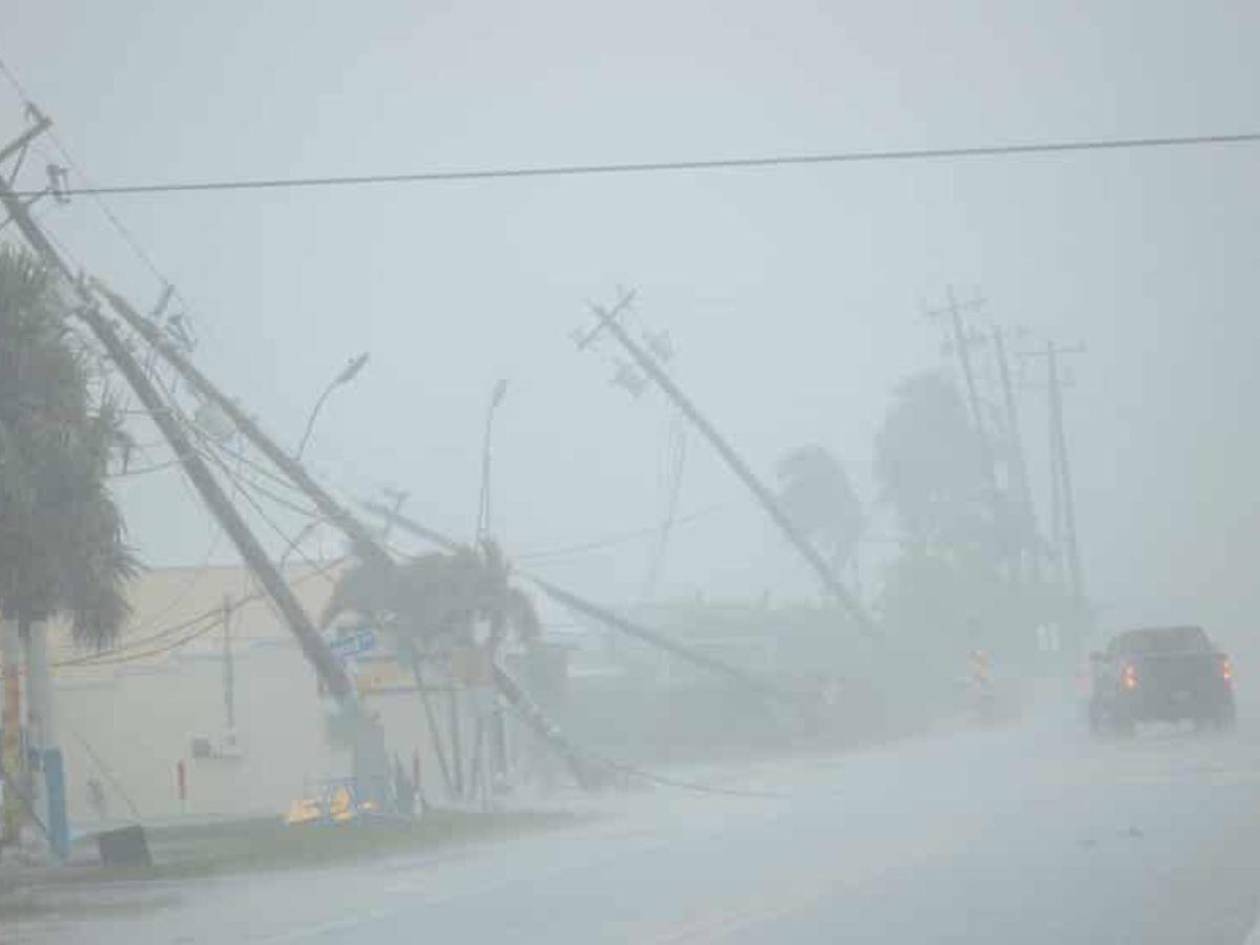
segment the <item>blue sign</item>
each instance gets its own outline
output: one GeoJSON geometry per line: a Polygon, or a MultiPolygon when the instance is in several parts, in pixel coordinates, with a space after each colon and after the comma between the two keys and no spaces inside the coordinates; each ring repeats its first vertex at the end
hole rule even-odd
{"type": "Polygon", "coordinates": [[[333,640],[329,644],[334,653],[343,659],[352,657],[375,649],[377,641],[375,633],[370,629],[362,629],[333,640]]]}

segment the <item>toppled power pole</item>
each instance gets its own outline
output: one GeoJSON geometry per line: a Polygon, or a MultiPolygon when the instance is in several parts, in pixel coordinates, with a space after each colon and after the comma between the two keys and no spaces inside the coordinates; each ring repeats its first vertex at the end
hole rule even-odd
{"type": "Polygon", "coordinates": [[[876,635],[874,624],[859,602],[851,595],[819,552],[784,512],[774,495],[760,480],[748,465],[648,352],[634,340],[618,321],[618,317],[634,298],[632,293],[623,295],[612,311],[600,306],[591,306],[599,322],[594,330],[578,340],[579,349],[588,346],[600,331],[606,331],[625,349],[639,369],[654,381],[710,443],[730,468],[750,491],[791,545],[805,560],[818,577],[827,593],[844,609],[862,632],[871,637],[876,635]]]}
{"type": "MultiPolygon", "coordinates": [[[[791,704],[799,704],[800,694],[775,685],[698,650],[653,631],[535,575],[522,574],[547,596],[569,609],[583,614],[617,631],[632,637],[745,687],[757,695],[791,704]]],[[[364,507],[406,532],[449,551],[458,551],[461,546],[454,539],[426,526],[388,506],[379,503],[365,502],[364,507]]]]}
{"type": "MultiPolygon", "coordinates": [[[[342,666],[316,630],[293,593],[223,489],[177,419],[172,414],[147,373],[100,309],[89,288],[78,278],[32,218],[27,205],[16,196],[9,181],[0,179],[0,202],[30,246],[51,270],[62,276],[67,287],[77,299],[76,316],[84,322],[127,381],[180,462],[191,483],[282,614],[306,656],[332,696],[342,703],[353,700],[353,692],[342,666]]],[[[51,123],[42,116],[37,128],[46,129],[51,123]]]]}

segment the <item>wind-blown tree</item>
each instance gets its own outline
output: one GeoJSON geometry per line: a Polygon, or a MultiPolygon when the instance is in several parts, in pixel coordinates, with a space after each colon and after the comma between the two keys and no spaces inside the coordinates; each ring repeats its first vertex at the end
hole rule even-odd
{"type": "MultiPolygon", "coordinates": [[[[478,619],[486,621],[490,632],[479,648],[491,665],[510,630],[529,647],[540,638],[541,625],[530,596],[510,583],[510,568],[497,544],[487,538],[477,548],[465,547],[453,552],[430,552],[400,563],[361,558],[341,575],[321,616],[321,630],[329,627],[344,613],[373,621],[394,634],[400,656],[411,665],[418,693],[434,739],[439,765],[448,786],[458,794],[462,779],[454,741],[449,765],[421,673],[420,655],[453,656],[456,651],[477,646],[473,630],[478,619]]],[[[580,784],[590,777],[584,762],[515,686],[499,678],[495,683],[533,728],[545,731],[573,768],[580,784]]]]}
{"type": "Polygon", "coordinates": [[[455,552],[430,552],[396,565],[360,560],[340,577],[320,620],[325,629],[342,613],[352,613],[390,626],[403,644],[419,651],[439,651],[473,643],[473,626],[478,619],[488,621],[490,631],[484,647],[492,658],[511,629],[527,645],[538,640],[541,625],[530,597],[510,583],[510,569],[497,544],[486,539],[479,550],[463,548],[455,552]]]}
{"type": "Polygon", "coordinates": [[[1031,613],[1004,573],[1011,504],[995,490],[986,465],[989,460],[957,388],[939,373],[913,375],[898,387],[875,441],[875,471],[883,499],[892,507],[902,535],[902,550],[885,569],[879,609],[891,630],[909,635],[922,655],[988,646],[1030,636],[1011,632],[1029,626],[1031,613]]]}
{"type": "Polygon", "coordinates": [[[780,489],[778,499],[786,515],[831,560],[833,567],[840,569],[850,560],[865,529],[866,521],[862,506],[842,465],[826,448],[816,445],[798,447],[784,455],[775,466],[780,489]]]}
{"type": "Polygon", "coordinates": [[[124,585],[137,571],[137,562],[126,543],[123,520],[107,488],[107,465],[115,450],[124,445],[119,412],[105,389],[94,395],[87,352],[77,345],[49,272],[27,252],[0,245],[0,612],[27,630],[31,623],[62,614],[69,618],[76,643],[99,650],[113,642],[129,612],[124,585]]]}
{"type": "Polygon", "coordinates": [[[883,500],[891,505],[907,542],[939,554],[956,555],[965,551],[988,552],[995,540],[995,498],[985,466],[987,461],[980,436],[973,426],[958,389],[939,373],[929,372],[912,376],[895,389],[894,399],[877,434],[875,444],[875,473],[883,500]]]}

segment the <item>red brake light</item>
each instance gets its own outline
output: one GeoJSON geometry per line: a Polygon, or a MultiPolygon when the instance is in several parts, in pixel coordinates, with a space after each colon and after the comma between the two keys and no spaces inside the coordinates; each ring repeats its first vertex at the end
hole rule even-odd
{"type": "Polygon", "coordinates": [[[1137,672],[1135,666],[1131,664],[1124,665],[1122,676],[1122,684],[1125,689],[1132,690],[1136,688],[1138,684],[1137,672]]]}
{"type": "Polygon", "coordinates": [[[1227,683],[1232,683],[1232,664],[1228,658],[1222,658],[1221,671],[1223,680],[1227,683]]]}

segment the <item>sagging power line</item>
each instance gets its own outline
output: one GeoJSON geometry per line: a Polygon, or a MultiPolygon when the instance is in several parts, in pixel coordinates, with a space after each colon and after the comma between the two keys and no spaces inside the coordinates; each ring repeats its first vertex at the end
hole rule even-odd
{"type": "MultiPolygon", "coordinates": [[[[502,167],[303,177],[283,177],[160,182],[70,187],[61,187],[58,192],[61,196],[145,195],[329,188],[524,179],[768,169],[844,164],[931,161],[1066,154],[1073,153],[1260,143],[1260,131],[1234,133],[1038,142],[931,148],[873,150],[678,160],[502,167]]],[[[44,191],[16,191],[17,198],[38,198],[44,191]]]]}

